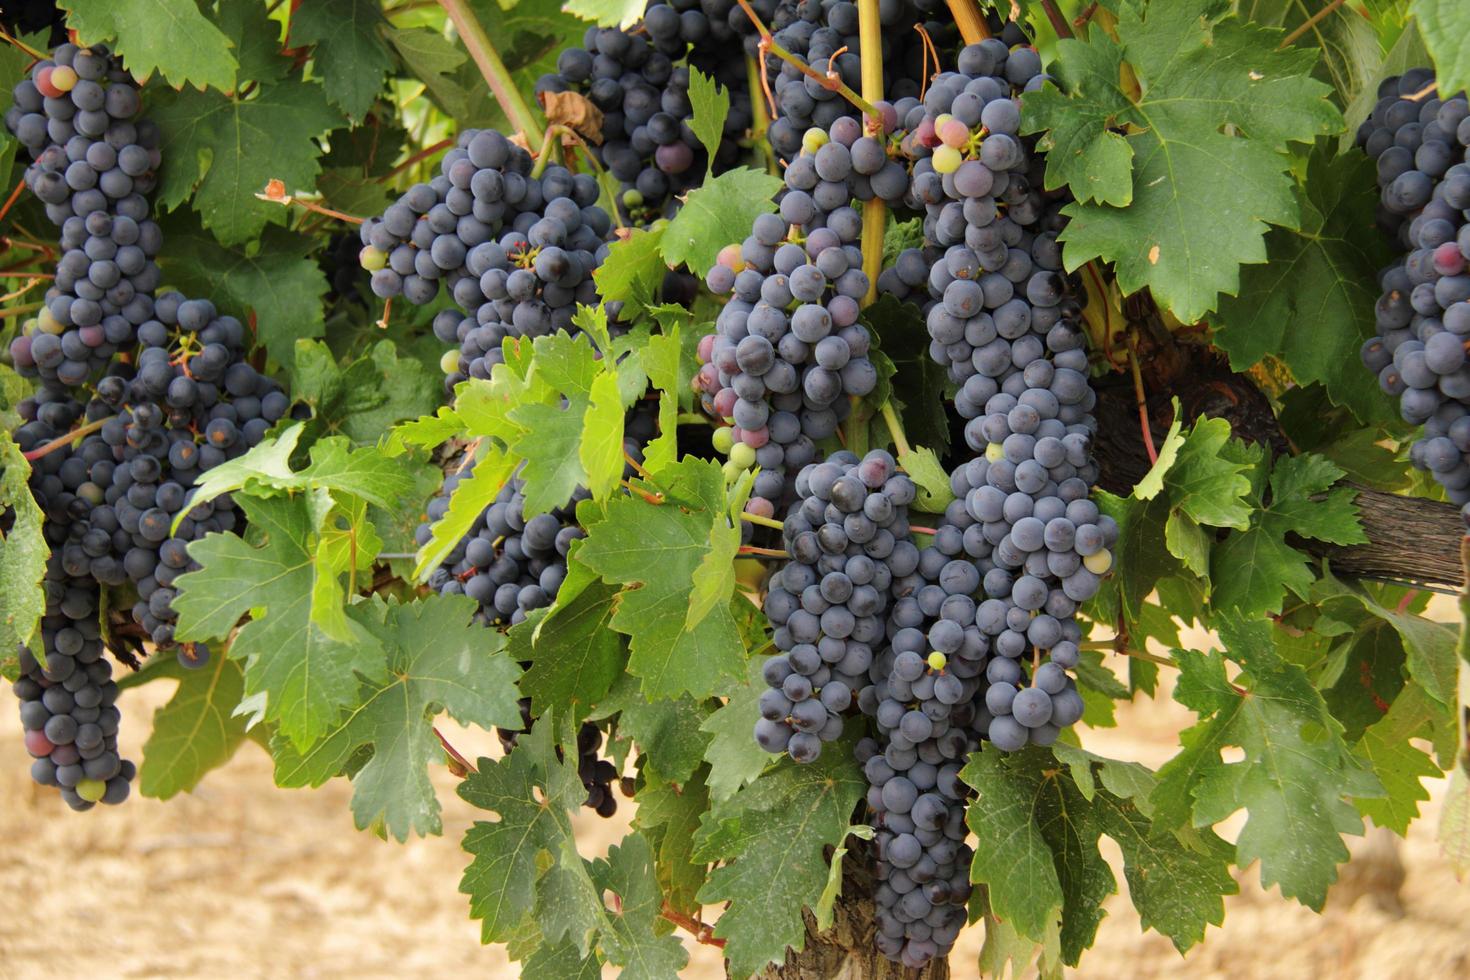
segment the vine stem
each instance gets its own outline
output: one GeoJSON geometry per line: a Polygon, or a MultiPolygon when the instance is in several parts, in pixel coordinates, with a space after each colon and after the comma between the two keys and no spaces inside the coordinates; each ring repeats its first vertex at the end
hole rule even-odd
{"type": "Polygon", "coordinates": [[[1073,38],[1073,31],[1065,16],[1056,5],[1055,0],[1042,0],[1042,5],[1048,19],[1059,38],[1073,38]]]}
{"type": "Polygon", "coordinates": [[[736,0],[761,36],[760,49],[763,55],[767,51],[796,68],[826,89],[836,92],[870,117],[880,117],[879,112],[873,105],[843,83],[837,73],[830,70],[825,73],[819,72],[779,44],[747,0],[736,0]]]}
{"type": "Polygon", "coordinates": [[[17,38],[0,29],[0,39],[10,44],[29,55],[38,61],[45,60],[47,55],[34,49],[17,38]]]}
{"type": "Polygon", "coordinates": [[[255,195],[258,199],[281,204],[288,207],[294,204],[310,212],[334,219],[357,225],[363,224],[366,219],[318,204],[286,193],[284,183],[277,179],[271,179],[267,184],[264,192],[255,195]]]}
{"type": "Polygon", "coordinates": [[[92,433],[97,431],[117,416],[107,416],[84,425],[22,454],[26,460],[33,462],[50,454],[92,433]]]}
{"type": "Polygon", "coordinates": [[[753,555],[785,559],[789,559],[790,555],[784,550],[763,548],[752,546],[741,546],[738,551],[738,554],[745,555],[753,555]]]}
{"type": "Polygon", "coordinates": [[[906,455],[912,451],[897,415],[890,401],[886,401],[880,411],[892,439],[901,456],[906,455]]]}
{"type": "Polygon", "coordinates": [[[693,917],[673,909],[669,903],[665,900],[660,911],[660,916],[666,920],[684,929],[692,935],[699,943],[722,948],[726,947],[726,940],[714,936],[712,927],[693,917]]]}
{"type": "Polygon", "coordinates": [[[1331,0],[1323,8],[1308,18],[1279,43],[1278,50],[1285,49],[1313,29],[1323,20],[1343,5],[1344,0],[1331,0]]]}
{"type": "Polygon", "coordinates": [[[0,219],[4,218],[19,197],[21,193],[25,188],[25,180],[21,179],[6,199],[2,207],[0,205],[0,219]]]}
{"type": "Polygon", "coordinates": [[[1145,393],[1137,353],[1135,337],[1130,333],[1127,339],[1129,361],[1144,445],[1151,464],[1157,463],[1158,455],[1153,442],[1148,418],[1145,393]]]}
{"type": "Polygon", "coordinates": [[[750,138],[765,159],[768,172],[779,177],[777,158],[774,151],[766,138],[772,115],[765,100],[755,97],[754,93],[766,87],[761,68],[754,57],[747,54],[745,58],[748,90],[752,95],[751,99],[753,119],[750,138]]]}
{"type": "MultiPolygon", "coordinates": [[[[883,100],[882,35],[878,0],[858,0],[862,95],[865,100],[875,105],[883,100]]],[[[877,300],[877,281],[882,268],[884,235],[887,218],[887,208],[883,198],[876,196],[863,204],[861,247],[863,270],[868,278],[868,288],[861,301],[864,308],[877,300]]],[[[868,116],[866,128],[870,134],[881,134],[883,123],[881,116],[876,114],[868,116]]]]}
{"type": "Polygon", "coordinates": [[[0,319],[6,319],[24,316],[37,310],[45,305],[40,302],[26,304],[9,308],[0,313],[0,319]]]}
{"type": "Polygon", "coordinates": [[[632,467],[644,480],[651,480],[651,475],[645,467],[640,462],[636,460],[624,449],[623,454],[626,463],[632,467]]]}
{"type": "MultiPolygon", "coordinates": [[[[376,182],[385,182],[394,178],[428,157],[453,146],[455,141],[452,139],[446,138],[413,154],[382,177],[376,178],[376,182]]],[[[432,0],[436,5],[438,0],[432,0]]]]}
{"type": "Polygon", "coordinates": [[[648,491],[634,485],[629,481],[625,479],[620,484],[626,489],[640,497],[648,503],[655,505],[662,505],[664,501],[663,495],[648,491]]]}
{"type": "Polygon", "coordinates": [[[933,535],[938,534],[937,529],[924,526],[910,525],[909,528],[910,531],[924,534],[933,535]]]}
{"type": "Polygon", "coordinates": [[[540,143],[543,137],[542,129],[520,92],[483,27],[469,8],[467,0],[439,0],[440,5],[453,23],[462,41],[512,125],[522,131],[530,143],[540,143]]]}
{"type": "Polygon", "coordinates": [[[754,524],[771,528],[778,530],[784,530],[784,525],[782,521],[757,515],[742,511],[740,515],[741,520],[754,524]]]}
{"type": "Polygon", "coordinates": [[[966,44],[975,44],[992,36],[988,26],[978,8],[973,0],[945,0],[953,17],[960,29],[962,37],[966,44]]]}

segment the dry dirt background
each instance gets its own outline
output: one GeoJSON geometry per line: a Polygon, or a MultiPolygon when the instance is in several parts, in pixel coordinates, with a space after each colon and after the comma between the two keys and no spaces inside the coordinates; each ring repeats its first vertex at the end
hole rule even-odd
{"type": "MultiPolygon", "coordinates": [[[[434,775],[445,811],[445,836],[399,846],[353,830],[348,785],[339,779],[320,790],[277,790],[266,754],[251,742],[194,793],[163,804],[134,796],[125,806],[72,815],[51,793],[32,786],[13,703],[7,690],[0,705],[0,977],[349,978],[470,976],[500,980],[518,975],[500,947],[482,947],[457,883],[466,860],[457,843],[477,813],[452,793],[453,778],[441,768],[434,775]]],[[[1143,933],[1126,897],[1111,898],[1097,941],[1076,977],[1311,978],[1470,978],[1470,883],[1458,881],[1442,862],[1434,839],[1443,782],[1402,847],[1403,881],[1375,838],[1350,865],[1323,916],[1260,890],[1255,867],[1242,874],[1242,893],[1228,900],[1226,922],[1184,959],[1157,933],[1143,933]]],[[[1186,715],[1174,702],[1141,700],[1120,710],[1118,729],[1083,732],[1084,744],[1104,754],[1156,764],[1171,755],[1186,715]]],[[[168,696],[165,682],[124,694],[123,748],[136,760],[146,733],[145,718],[168,696]]],[[[626,801],[615,820],[580,816],[576,827],[584,856],[598,855],[623,835],[631,808],[626,801]]],[[[705,980],[724,976],[716,950],[695,944],[685,976],[705,980]]],[[[956,978],[974,977],[980,937],[971,929],[952,958],[956,978]]],[[[482,732],[457,732],[450,737],[464,753],[493,754],[496,739],[482,732]]],[[[1116,849],[1108,855],[1122,884],[1116,849]]]]}

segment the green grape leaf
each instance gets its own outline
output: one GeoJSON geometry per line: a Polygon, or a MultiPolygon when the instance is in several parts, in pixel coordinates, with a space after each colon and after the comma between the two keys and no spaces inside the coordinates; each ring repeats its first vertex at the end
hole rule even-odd
{"type": "Polygon", "coordinates": [[[1119,10],[1115,41],[1096,23],[1085,40],[1061,40],[1054,70],[1066,91],[1049,88],[1025,96],[1027,131],[1042,133],[1047,157],[1046,187],[1069,185],[1079,200],[1064,210],[1073,219],[1062,235],[1069,270],[1097,258],[1115,265],[1118,284],[1126,295],[1145,287],[1183,322],[1196,322],[1217,305],[1219,294],[1240,291],[1240,265],[1267,260],[1263,237],[1271,225],[1298,228],[1300,219],[1286,152],[1289,143],[1304,143],[1342,130],[1342,115],[1327,99],[1330,87],[1310,77],[1316,53],[1303,45],[1278,51],[1282,31],[1240,21],[1212,0],[1177,0],[1125,6],[1119,10]],[[1131,65],[1138,87],[1124,85],[1120,68],[1131,65]]]}
{"type": "Polygon", "coordinates": [[[688,92],[692,113],[689,123],[690,128],[706,149],[709,162],[706,179],[712,176],[714,161],[724,133],[725,123],[730,109],[730,94],[728,89],[721,88],[713,79],[691,66],[688,92]]]}
{"type": "Polygon", "coordinates": [[[263,4],[212,4],[215,8],[215,22],[233,47],[233,53],[238,63],[237,79],[262,83],[282,79],[292,69],[292,59],[283,53],[281,22],[273,19],[263,4]]]}
{"type": "Polygon", "coordinates": [[[1278,458],[1270,474],[1271,502],[1259,508],[1249,530],[1233,533],[1214,549],[1212,560],[1213,602],[1216,608],[1248,617],[1281,610],[1287,590],[1304,597],[1315,579],[1303,553],[1286,542],[1288,533],[1341,545],[1365,543],[1367,539],[1358,520],[1353,502],[1357,492],[1345,487],[1330,489],[1343,473],[1333,462],[1314,454],[1278,458]]]}
{"type": "Polygon", "coordinates": [[[648,0],[567,0],[563,7],[567,12],[604,27],[630,28],[642,18],[648,0]]]}
{"type": "MultiPolygon", "coordinates": [[[[42,586],[49,552],[43,533],[44,515],[27,486],[31,468],[7,430],[0,434],[0,514],[13,514],[11,529],[0,534],[0,650],[6,655],[14,653],[19,646],[31,646],[47,606],[42,586]]],[[[33,651],[44,661],[43,644],[35,644],[33,651]]]]}
{"type": "Polygon", "coordinates": [[[321,0],[298,8],[291,18],[291,41],[295,44],[313,44],[314,74],[322,79],[328,99],[354,121],[361,121],[371,108],[393,63],[382,33],[387,24],[377,0],[321,0]]]}
{"type": "Polygon", "coordinates": [[[1359,812],[1380,827],[1387,827],[1402,836],[1406,834],[1410,823],[1419,817],[1419,803],[1431,798],[1422,780],[1440,778],[1443,774],[1430,756],[1410,741],[1425,736],[1432,741],[1435,730],[1450,726],[1452,719],[1444,706],[1434,701],[1415,684],[1404,688],[1380,720],[1367,728],[1353,751],[1367,762],[1386,790],[1385,796],[1361,798],[1354,801],[1359,812]]]}
{"type": "MultiPolygon", "coordinates": [[[[515,3],[504,3],[497,0],[470,0],[469,7],[494,44],[517,90],[529,94],[539,76],[556,70],[557,57],[566,48],[580,43],[588,24],[562,8],[562,0],[521,0],[515,3]]],[[[510,135],[515,131],[485,83],[477,66],[471,61],[463,64],[453,76],[441,83],[426,79],[445,110],[463,126],[489,126],[510,135]]]]}
{"type": "Polygon", "coordinates": [[[774,212],[776,207],[772,199],[782,186],[780,179],[764,172],[745,167],[738,167],[706,181],[689,193],[683,206],[665,228],[659,244],[662,257],[670,267],[687,264],[696,275],[704,276],[715,263],[719,252],[726,245],[743,241],[757,215],[774,212]]]}
{"type": "Polygon", "coordinates": [[[624,413],[617,372],[605,372],[597,376],[592,385],[589,402],[585,411],[579,451],[579,460],[587,476],[585,485],[591,493],[594,500],[606,500],[619,485],[625,468],[624,453],[624,413]]]}
{"type": "Polygon", "coordinates": [[[1248,497],[1252,484],[1245,474],[1253,468],[1253,463],[1239,461],[1232,455],[1223,451],[1232,433],[1228,420],[1201,416],[1177,448],[1176,461],[1163,476],[1173,509],[1199,524],[1243,530],[1248,527],[1252,510],[1248,497]]]}
{"type": "Polygon", "coordinates": [[[1456,650],[1458,629],[1429,619],[1410,611],[1401,611],[1384,605],[1365,589],[1348,585],[1327,574],[1319,581],[1318,600],[1343,596],[1361,605],[1363,609],[1395,630],[1402,643],[1410,676],[1435,700],[1446,706],[1455,706],[1459,666],[1456,650]]]}
{"type": "Polygon", "coordinates": [[[524,976],[547,980],[600,980],[602,973],[598,956],[594,953],[582,954],[574,944],[568,943],[558,946],[540,945],[524,961],[524,976]]]}
{"type": "Polygon", "coordinates": [[[1229,355],[1233,368],[1243,372],[1269,355],[1284,362],[1300,384],[1322,383],[1334,403],[1347,406],[1362,420],[1382,415],[1382,394],[1366,383],[1357,349],[1374,331],[1377,273],[1387,263],[1389,251],[1380,232],[1361,217],[1377,206],[1374,164],[1363,154],[1354,152],[1331,156],[1324,143],[1311,155],[1302,189],[1301,230],[1274,228],[1266,235],[1268,262],[1243,268],[1239,294],[1221,301],[1214,342],[1229,355]]]}
{"type": "Polygon", "coordinates": [[[673,908],[693,914],[700,910],[696,894],[706,880],[706,864],[692,857],[701,815],[709,809],[709,794],[703,782],[698,776],[681,784],[667,781],[645,770],[642,784],[637,793],[634,826],[654,847],[656,858],[655,870],[666,898],[673,908]]]}
{"type": "Polygon", "coordinates": [[[591,874],[598,889],[617,896],[617,901],[607,913],[610,927],[600,933],[600,946],[610,964],[624,968],[619,976],[628,980],[659,980],[676,977],[688,961],[688,954],[678,938],[660,927],[663,898],[657,878],[653,852],[648,841],[641,834],[631,833],[618,845],[610,846],[607,857],[593,862],[591,874]]]}
{"type": "Polygon", "coordinates": [[[312,239],[272,226],[260,233],[259,248],[221,245],[214,235],[200,226],[198,216],[181,208],[161,222],[169,246],[159,258],[166,282],[190,295],[211,299],[221,311],[252,319],[255,335],[277,363],[291,364],[297,340],[321,337],[325,331],[323,300],[329,285],[313,253],[318,244],[312,239]]]}
{"type": "Polygon", "coordinates": [[[433,728],[433,717],[441,710],[463,725],[520,727],[517,684],[521,669],[504,653],[504,637],[473,622],[478,606],[465,596],[434,595],[411,603],[385,602],[377,596],[354,609],[354,615],[386,653],[386,667],[362,677],[359,695],[308,750],[279,741],[274,746],[276,782],[283,786],[319,785],[343,771],[358,752],[371,745],[372,757],[353,772],[353,812],[358,829],[379,826],[401,842],[412,833],[425,835],[442,833],[440,810],[426,766],[443,758],[443,749],[433,728]]]}
{"type": "Polygon", "coordinates": [[[161,151],[170,164],[162,173],[157,197],[163,209],[172,210],[189,199],[206,227],[225,245],[234,245],[258,237],[267,224],[285,224],[289,211],[279,203],[256,199],[271,180],[282,180],[288,193],[311,191],[320,172],[318,137],[339,124],[342,116],[328,105],[322,85],[293,78],[262,85],[249,99],[239,99],[215,92],[167,91],[155,93],[149,111],[161,130],[161,151]]]}
{"type": "Polygon", "coordinates": [[[1182,750],[1162,768],[1151,801],[1164,825],[1207,827],[1244,808],[1248,814],[1237,841],[1237,864],[1243,866],[1260,859],[1262,887],[1280,884],[1282,894],[1319,910],[1336,875],[1336,865],[1349,857],[1340,835],[1362,833],[1362,821],[1349,799],[1382,795],[1384,789],[1363,760],[1353,755],[1341,738],[1342,728],[1300,667],[1279,660],[1270,650],[1269,623],[1221,625],[1221,635],[1233,658],[1249,657],[1246,671],[1233,683],[1226,678],[1225,661],[1218,653],[1175,652],[1181,673],[1174,698],[1198,714],[1201,720],[1181,735],[1182,750]],[[1221,751],[1233,745],[1244,753],[1243,761],[1225,763],[1221,751]]]}
{"type": "Polygon", "coordinates": [[[648,376],[649,384],[659,392],[658,426],[659,434],[643,448],[643,466],[655,474],[676,461],[678,455],[677,438],[677,420],[681,385],[680,362],[682,351],[681,327],[675,325],[670,333],[650,336],[642,353],[643,366],[648,376]]]}
{"type": "Polygon", "coordinates": [[[296,449],[305,425],[296,422],[276,436],[267,437],[245,454],[211,469],[199,480],[193,501],[197,505],[214,499],[223,493],[237,491],[264,496],[279,492],[325,491],[351,495],[385,508],[391,508],[414,488],[415,480],[402,464],[373,447],[353,448],[345,437],[333,436],[318,440],[310,449],[308,466],[300,470],[291,469],[290,456],[296,449]]]}
{"type": "Polygon", "coordinates": [[[1470,87],[1470,9],[1455,0],[1412,0],[1410,9],[1418,21],[1422,35],[1434,62],[1440,92],[1448,94],[1460,92],[1470,87]]]}
{"type": "Polygon", "coordinates": [[[519,739],[515,750],[500,760],[482,759],[458,788],[459,796],[472,805],[495,814],[495,821],[476,821],[464,835],[462,847],[474,857],[461,879],[460,891],[470,897],[470,916],[482,921],[482,943],[504,942],[514,937],[522,921],[532,914],[544,854],[559,855],[564,842],[574,839],[570,815],[579,808],[588,795],[577,773],[576,757],[559,760],[557,756],[550,717],[519,739]]]}
{"type": "Polygon", "coordinates": [[[1228,870],[1233,850],[1211,832],[1172,834],[1153,823],[1146,795],[1154,777],[1140,766],[1113,762],[1058,744],[1056,755],[1035,749],[1008,755],[989,748],[973,754],[960,776],[979,793],[966,812],[967,824],[979,835],[970,878],[986,887],[991,910],[1021,935],[1042,944],[1057,927],[1061,958],[1072,965],[1091,943],[1102,917],[1100,903],[1116,890],[1116,881],[1098,849],[1099,836],[1110,836],[1123,850],[1125,874],[1143,925],[1167,935],[1182,952],[1202,940],[1206,926],[1224,921],[1223,896],[1238,890],[1228,870]],[[1064,770],[1056,760],[1069,762],[1064,770]]]}
{"type": "Polygon", "coordinates": [[[594,523],[583,522],[589,536],[579,552],[582,561],[606,582],[627,586],[617,598],[612,627],[632,637],[628,671],[642,679],[645,697],[672,698],[686,692],[702,698],[720,689],[725,678],[742,676],[745,650],[727,603],[715,602],[707,616],[696,624],[687,624],[688,607],[695,589],[693,575],[711,549],[715,534],[738,539],[740,530],[729,521],[722,468],[715,462],[686,458],[660,472],[646,486],[665,495],[664,503],[655,504],[633,494],[613,498],[605,507],[605,518],[594,523]]]}
{"type": "Polygon", "coordinates": [[[892,361],[894,372],[891,381],[891,397],[902,405],[901,415],[907,438],[913,444],[934,447],[941,456],[947,452],[950,444],[949,422],[946,416],[945,401],[948,380],[946,371],[927,355],[930,341],[922,313],[915,304],[902,302],[887,293],[860,313],[860,320],[869,330],[875,344],[892,361]]]}
{"type": "Polygon", "coordinates": [[[633,229],[627,238],[618,239],[609,245],[607,259],[592,273],[603,302],[624,302],[624,317],[635,316],[651,305],[668,268],[662,257],[662,243],[666,228],[661,226],[651,229],[633,229]]]}
{"type": "Polygon", "coordinates": [[[200,11],[197,0],[64,0],[59,4],[68,11],[68,26],[77,32],[80,43],[89,44],[110,41],[134,77],[142,78],[157,72],[175,88],[189,84],[229,91],[235,86],[237,63],[228,37],[200,11]]]}
{"type": "Polygon", "coordinates": [[[1134,486],[1131,496],[1139,500],[1152,500],[1163,490],[1165,474],[1173,467],[1183,442],[1182,431],[1182,414],[1177,398],[1171,399],[1173,410],[1173,420],[1165,437],[1157,451],[1157,457],[1146,474],[1134,486]]]}
{"type": "Polygon", "coordinates": [[[641,692],[636,678],[624,675],[601,701],[593,717],[600,719],[619,714],[618,738],[631,738],[643,752],[645,762],[659,777],[677,783],[687,782],[701,763],[711,737],[699,727],[710,713],[706,706],[688,697],[647,701],[641,692]]]}
{"type": "Polygon", "coordinates": [[[915,483],[917,490],[914,508],[925,513],[943,514],[950,503],[955,499],[949,479],[934,450],[917,445],[906,451],[900,451],[896,461],[915,483]]]}
{"type": "Polygon", "coordinates": [[[705,758],[710,766],[707,782],[711,796],[718,801],[726,800],[743,786],[756,780],[775,758],[754,743],[753,729],[760,716],[758,705],[759,695],[768,688],[762,677],[763,657],[755,657],[748,663],[746,683],[725,692],[729,700],[701,723],[701,729],[713,736],[705,752],[705,758]]]}
{"type": "Polygon", "coordinates": [[[1160,581],[1176,574],[1180,566],[1171,553],[1158,547],[1158,542],[1165,537],[1165,528],[1169,515],[1168,502],[1160,497],[1145,502],[1132,497],[1120,498],[1100,489],[1092,496],[1102,512],[1111,515],[1119,524],[1119,539],[1113,550],[1113,570],[1103,582],[1099,601],[1115,595],[1121,612],[1131,620],[1138,617],[1147,598],[1160,581]]]}
{"type": "Polygon", "coordinates": [[[544,715],[554,710],[570,712],[575,720],[581,720],[599,703],[625,669],[624,639],[610,627],[617,588],[595,579],[573,596],[568,596],[569,578],[558,594],[556,604],[544,615],[516,625],[509,632],[510,649],[514,660],[530,665],[520,684],[523,693],[532,699],[533,715],[544,715]]]}
{"type": "Polygon", "coordinates": [[[233,713],[244,695],[244,677],[237,662],[215,649],[210,662],[199,668],[184,668],[173,655],[151,676],[176,678],[180,683],[169,701],[154,712],[151,733],[143,749],[143,759],[138,771],[139,791],[146,797],[167,800],[181,792],[191,792],[207,773],[227,762],[246,738],[246,719],[233,713]]]}
{"type": "Polygon", "coordinates": [[[448,103],[462,104],[468,96],[450,77],[468,60],[466,53],[440,33],[427,28],[404,28],[390,27],[383,33],[410,72],[424,82],[431,92],[444,104],[446,94],[448,103]]]}
{"type": "Polygon", "coordinates": [[[356,675],[379,680],[385,675],[384,652],[378,637],[354,621],[350,624],[351,640],[333,639],[311,620],[311,600],[320,570],[315,563],[313,508],[306,496],[264,499],[241,494],[237,499],[253,529],[260,532],[265,542],[257,548],[234,534],[215,533],[189,544],[189,555],[203,567],[177,578],[173,609],[179,615],[176,637],[185,642],[224,638],[248,612],[253,619],[240,628],[228,654],[245,663],[245,693],[265,696],[264,720],[277,723],[282,736],[304,749],[326,733],[342,712],[358,702],[360,681],[356,675]]]}
{"type": "Polygon", "coordinates": [[[853,808],[866,792],[866,782],[845,740],[826,745],[816,761],[800,766],[788,760],[711,808],[702,820],[695,853],[697,859],[720,862],[698,894],[704,904],[728,903],[715,927],[715,934],[728,941],[724,950],[731,976],[747,976],[784,956],[787,948],[801,949],[806,941],[802,909],[817,907],[826,886],[829,868],[823,849],[840,845],[847,835],[853,808]]]}
{"type": "Polygon", "coordinates": [[[450,497],[448,510],[443,517],[432,525],[430,539],[420,550],[414,572],[415,578],[422,581],[441,564],[473,526],[480,516],[494,501],[514,472],[518,463],[517,459],[492,447],[474,465],[473,472],[459,483],[450,497]]]}
{"type": "Polygon", "coordinates": [[[364,355],[342,366],[325,344],[300,338],[295,344],[291,391],[295,400],[309,405],[321,434],[344,434],[356,444],[375,443],[393,424],[433,413],[443,398],[442,381],[413,359],[399,356],[396,344],[386,339],[371,346],[364,355]]]}

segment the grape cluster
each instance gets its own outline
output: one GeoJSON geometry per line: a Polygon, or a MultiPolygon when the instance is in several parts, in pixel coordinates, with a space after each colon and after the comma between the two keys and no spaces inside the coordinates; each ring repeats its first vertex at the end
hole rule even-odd
{"type": "Polygon", "coordinates": [[[931,355],[961,385],[953,404],[965,422],[965,443],[978,455],[950,475],[955,498],[934,542],[940,553],[972,562],[974,584],[986,598],[945,630],[977,628],[990,652],[981,718],[989,739],[1005,751],[1050,742],[1081,715],[1082,702],[1067,671],[1076,666],[1081,632],[1074,616],[1081,603],[1093,597],[1110,566],[1118,528],[1087,496],[1098,471],[1090,453],[1095,421],[1089,413],[1095,404],[1073,285],[1061,272],[1055,237],[1062,227],[1058,205],[1040,192],[1040,162],[1021,138],[1018,93],[1033,89],[1046,79],[1033,51],[991,39],[962,50],[958,72],[938,76],[927,94],[922,119],[911,119],[915,147],[931,150],[914,168],[914,196],[924,202],[927,251],[909,253],[894,268],[899,281],[928,284],[931,355]],[[922,278],[910,266],[927,259],[931,264],[922,278]]]}
{"type": "Polygon", "coordinates": [[[898,473],[892,455],[877,449],[860,460],[846,450],[803,468],[794,482],[798,498],[783,522],[783,537],[791,559],[770,581],[764,611],[775,628],[773,642],[781,653],[766,660],[762,673],[769,687],[760,697],[761,720],[755,724],[755,741],[769,753],[787,752],[798,764],[817,759],[823,743],[839,738],[843,729],[842,716],[863,688],[876,646],[883,641],[885,617],[892,583],[914,573],[920,554],[909,538],[907,510],[917,491],[910,477],[898,473]]]}
{"type": "MultiPolygon", "coordinates": [[[[849,88],[857,92],[861,87],[858,4],[845,0],[783,0],[763,11],[758,3],[754,8],[773,32],[774,40],[819,73],[834,71],[849,88]]],[[[940,5],[928,0],[884,0],[879,4],[885,93],[893,100],[919,96],[924,71],[926,39],[914,28],[921,27],[940,49],[950,50],[956,31],[950,19],[926,20],[940,5]]],[[[808,128],[828,129],[840,118],[855,118],[859,112],[836,92],[825,87],[784,60],[768,54],[765,67],[776,104],[767,137],[778,156],[790,160],[801,150],[803,135],[808,128]]],[[[749,54],[757,55],[759,38],[751,21],[739,6],[732,3],[726,19],[745,39],[749,54]]],[[[723,6],[723,0],[715,0],[714,6],[723,6]]]]}
{"type": "Polygon", "coordinates": [[[990,657],[990,642],[975,624],[975,601],[980,575],[975,561],[949,547],[956,528],[942,522],[934,541],[920,552],[913,571],[895,582],[894,601],[886,627],[887,645],[874,660],[858,704],[873,719],[879,738],[861,740],[856,754],[869,784],[867,797],[877,845],[876,943],[881,953],[910,967],[921,967],[933,957],[947,955],[965,921],[971,851],[965,843],[964,813],[967,789],[957,776],[984,730],[985,716],[979,695],[990,657]]]}
{"type": "Polygon", "coordinates": [[[858,322],[859,302],[869,289],[869,279],[862,269],[860,213],[851,206],[851,150],[861,132],[853,131],[846,146],[840,137],[821,146],[838,150],[838,166],[830,180],[819,177],[817,155],[799,157],[788,169],[779,213],[760,215],[742,245],[724,248],[705,279],[712,292],[732,296],[716,318],[716,332],[701,338],[698,353],[703,364],[695,382],[706,412],[731,424],[716,431],[716,448],[729,452],[732,468],[759,465],[747,511],[768,518],[789,498],[788,479],[816,457],[816,443],[833,435],[850,410],[850,398],[868,395],[877,384],[877,370],[867,356],[872,342],[866,327],[858,322]]]}
{"type": "MultiPolygon", "coordinates": [[[[589,721],[582,724],[578,731],[577,742],[579,777],[588,795],[583,805],[606,819],[617,812],[617,798],[613,791],[613,784],[619,780],[618,770],[614,763],[600,757],[599,751],[603,741],[603,733],[595,723],[589,721]]],[[[513,731],[502,728],[496,730],[503,751],[508,754],[516,747],[519,737],[530,732],[535,722],[531,712],[531,699],[523,698],[519,700],[522,724],[521,729],[513,731]]],[[[557,748],[558,758],[562,758],[562,748],[557,748]]]]}
{"type": "Polygon", "coordinates": [[[600,143],[593,149],[601,163],[622,186],[616,205],[622,213],[641,225],[678,207],[678,197],[700,183],[709,167],[708,153],[688,125],[693,113],[689,97],[691,67],[712,77],[730,93],[731,103],[713,165],[716,174],[736,164],[740,155],[738,140],[753,121],[740,47],[717,39],[709,19],[694,0],[676,0],[647,7],[641,25],[627,31],[611,28],[588,28],[582,46],[562,50],[555,72],[542,76],[536,83],[536,94],[574,92],[584,95],[602,114],[600,143]]]}
{"type": "Polygon", "coordinates": [[[502,343],[507,337],[540,336],[571,327],[576,305],[598,302],[592,274],[604,258],[612,220],[596,203],[600,191],[594,178],[555,165],[533,178],[531,156],[494,130],[466,130],[442,160],[439,175],[408,190],[380,216],[368,219],[361,227],[361,264],[372,272],[372,291],[382,299],[400,295],[419,306],[433,301],[443,281],[457,305],[438,313],[432,326],[438,339],[459,349],[446,353],[443,361],[448,389],[469,377],[488,378],[494,365],[503,361],[502,343]]]}
{"type": "Polygon", "coordinates": [[[1470,527],[1470,369],[1465,345],[1470,329],[1470,111],[1464,92],[1447,99],[1432,97],[1434,77],[1430,69],[1416,69],[1382,83],[1378,104],[1358,131],[1358,142],[1375,161],[1380,189],[1379,224],[1406,253],[1380,275],[1382,293],[1376,305],[1376,335],[1361,346],[1362,363],[1377,375],[1382,391],[1397,398],[1404,421],[1424,427],[1423,436],[1411,446],[1410,459],[1417,468],[1430,471],[1470,527]]]}
{"type": "Polygon", "coordinates": [[[44,586],[46,601],[40,636],[44,651],[44,666],[29,648],[20,648],[20,678],[12,685],[19,702],[25,747],[34,759],[30,773],[37,784],[59,788],[64,801],[74,810],[90,810],[96,803],[117,804],[127,799],[136,767],[120,757],[117,741],[120,712],[115,706],[118,690],[111,678],[111,665],[105,656],[98,623],[99,590],[95,580],[70,576],[55,553],[48,562],[44,586]]]}
{"type": "Polygon", "coordinates": [[[45,205],[46,214],[60,229],[62,254],[40,315],[10,345],[12,360],[20,372],[61,388],[83,384],[119,351],[130,347],[136,326],[151,316],[151,295],[161,276],[153,260],[162,242],[159,228],[151,219],[146,194],[153,189],[160,160],[158,128],[148,119],[134,120],[141,108],[137,85],[105,48],[81,48],[69,43],[56,48],[52,58],[39,61],[14,90],[14,103],[6,115],[7,126],[33,157],[24,175],[27,186],[45,205]]]}

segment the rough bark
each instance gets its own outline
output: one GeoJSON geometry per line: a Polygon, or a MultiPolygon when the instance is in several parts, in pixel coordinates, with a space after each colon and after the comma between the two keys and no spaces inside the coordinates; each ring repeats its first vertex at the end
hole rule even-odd
{"type": "Polygon", "coordinates": [[[833,926],[820,932],[810,911],[804,911],[807,933],[805,948],[801,952],[788,951],[784,963],[770,967],[759,975],[759,980],[949,980],[948,961],[936,960],[923,970],[911,970],[894,963],[878,952],[874,944],[874,910],[871,847],[860,841],[861,846],[853,848],[844,860],[842,895],[835,907],[833,926]]]}

